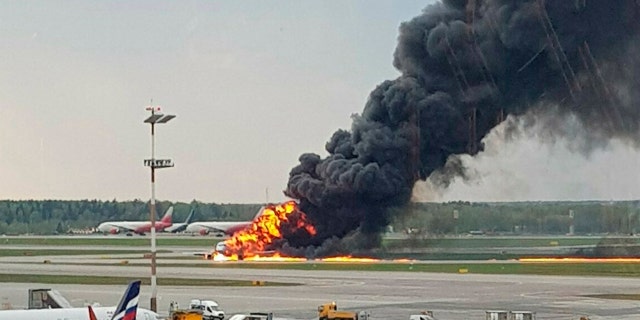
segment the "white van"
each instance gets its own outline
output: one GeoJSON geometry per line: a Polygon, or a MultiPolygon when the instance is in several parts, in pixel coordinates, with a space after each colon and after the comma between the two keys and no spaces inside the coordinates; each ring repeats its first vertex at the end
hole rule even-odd
{"type": "Polygon", "coordinates": [[[190,303],[190,309],[201,310],[202,312],[203,319],[208,320],[223,320],[225,316],[224,312],[219,306],[217,302],[212,300],[207,300],[193,299],[190,303]]]}

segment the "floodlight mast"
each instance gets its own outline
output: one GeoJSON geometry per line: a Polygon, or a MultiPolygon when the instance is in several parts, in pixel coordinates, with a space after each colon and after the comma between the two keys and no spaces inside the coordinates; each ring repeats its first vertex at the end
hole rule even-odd
{"type": "Polygon", "coordinates": [[[151,105],[145,108],[146,110],[151,112],[151,116],[144,120],[144,123],[149,123],[151,126],[151,159],[144,159],[144,165],[151,167],[151,189],[150,212],[150,219],[151,225],[150,229],[151,237],[151,288],[152,290],[150,302],[150,309],[155,312],[157,312],[157,297],[156,258],[156,215],[155,182],[155,169],[173,167],[173,162],[169,159],[155,159],[155,123],[159,124],[166,123],[175,117],[175,115],[165,115],[160,112],[161,108],[158,106],[153,106],[153,103],[151,99],[151,105]]]}

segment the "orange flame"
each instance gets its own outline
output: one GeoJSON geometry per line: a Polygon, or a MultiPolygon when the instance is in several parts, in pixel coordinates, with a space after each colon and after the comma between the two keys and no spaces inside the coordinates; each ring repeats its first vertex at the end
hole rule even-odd
{"type": "MultiPolygon", "coordinates": [[[[229,260],[241,260],[251,258],[258,258],[260,254],[263,254],[275,249],[273,248],[274,242],[283,238],[283,231],[287,230],[292,231],[304,230],[311,236],[316,234],[315,227],[308,222],[305,214],[298,209],[294,200],[277,205],[271,205],[265,208],[260,216],[255,219],[247,229],[237,232],[229,239],[225,241],[229,260]]],[[[284,258],[279,255],[277,257],[284,258]]]]}
{"type": "MultiPolygon", "coordinates": [[[[408,259],[404,259],[384,260],[375,258],[343,256],[330,257],[310,260],[306,258],[298,257],[289,257],[283,256],[278,253],[274,253],[273,255],[267,256],[262,256],[258,254],[244,258],[244,261],[261,262],[312,262],[335,263],[335,262],[342,263],[342,262],[347,263],[412,263],[416,260],[408,259]]],[[[239,261],[237,253],[230,256],[226,256],[220,253],[215,253],[213,259],[213,260],[218,262],[239,261]]]]}
{"type": "MultiPolygon", "coordinates": [[[[284,256],[281,252],[277,252],[277,241],[283,239],[283,234],[290,234],[294,232],[306,232],[309,236],[313,236],[317,233],[315,227],[309,223],[305,214],[297,208],[297,204],[293,200],[277,205],[271,205],[264,208],[262,213],[254,220],[250,226],[243,230],[235,233],[231,238],[225,241],[226,248],[224,253],[218,252],[213,253],[213,260],[218,262],[243,260],[248,261],[271,262],[305,262],[309,260],[302,257],[294,257],[284,256]]],[[[341,256],[310,260],[321,262],[346,262],[367,263],[384,261],[379,259],[364,257],[341,256]]],[[[392,262],[406,262],[411,261],[406,259],[399,259],[392,262]]]]}
{"type": "Polygon", "coordinates": [[[521,262],[526,263],[636,263],[640,262],[640,258],[574,258],[570,257],[560,258],[523,258],[517,259],[521,262]]]}
{"type": "Polygon", "coordinates": [[[382,261],[380,259],[370,258],[361,258],[349,256],[337,256],[335,257],[329,257],[320,259],[321,261],[326,262],[378,262],[382,261]]]}
{"type": "MultiPolygon", "coordinates": [[[[294,257],[288,257],[282,256],[277,253],[272,254],[274,255],[266,256],[262,256],[258,254],[246,257],[242,260],[246,261],[267,262],[304,262],[308,260],[306,258],[294,257]]],[[[233,254],[229,256],[226,256],[220,253],[215,253],[213,257],[213,261],[219,262],[236,261],[240,260],[237,254],[233,254]]]]}

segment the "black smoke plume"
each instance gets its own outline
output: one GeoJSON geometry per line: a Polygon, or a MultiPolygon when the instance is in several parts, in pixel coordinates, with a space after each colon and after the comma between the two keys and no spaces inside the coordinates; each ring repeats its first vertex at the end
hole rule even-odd
{"type": "Polygon", "coordinates": [[[443,185],[454,175],[464,175],[464,168],[452,159],[461,154],[474,155],[482,150],[482,139],[508,116],[520,117],[526,114],[536,119],[547,119],[547,130],[563,135],[561,119],[571,119],[583,126],[591,141],[606,141],[612,138],[623,139],[635,145],[639,144],[640,96],[640,1],[632,0],[486,0],[448,0],[428,6],[422,14],[401,25],[393,65],[402,73],[397,79],[385,81],[372,91],[361,115],[354,116],[351,131],[338,130],[326,145],[329,156],[323,158],[315,154],[304,154],[299,158],[300,164],[292,169],[285,194],[299,200],[301,208],[315,224],[318,232],[315,237],[288,236],[284,248],[308,255],[321,255],[352,250],[341,239],[347,238],[361,248],[376,244],[377,235],[390,221],[390,209],[406,204],[410,199],[414,183],[436,172],[443,185]],[[361,235],[359,241],[353,238],[356,233],[361,235]]]}

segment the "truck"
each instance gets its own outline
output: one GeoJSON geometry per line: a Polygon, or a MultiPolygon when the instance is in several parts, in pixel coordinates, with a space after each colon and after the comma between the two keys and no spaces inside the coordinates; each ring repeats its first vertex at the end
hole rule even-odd
{"type": "Polygon", "coordinates": [[[177,309],[171,311],[168,320],[203,320],[202,311],[198,310],[181,310],[177,309]]]}
{"type": "Polygon", "coordinates": [[[222,320],[225,318],[225,314],[216,301],[212,300],[196,299],[191,299],[188,310],[183,310],[177,309],[172,311],[172,314],[190,314],[197,313],[193,311],[200,311],[203,320],[222,320]]]}
{"type": "Polygon", "coordinates": [[[337,306],[336,302],[329,303],[323,304],[318,307],[318,316],[319,320],[368,320],[369,316],[368,312],[362,311],[358,312],[352,311],[341,311],[337,310],[337,306]]]}

